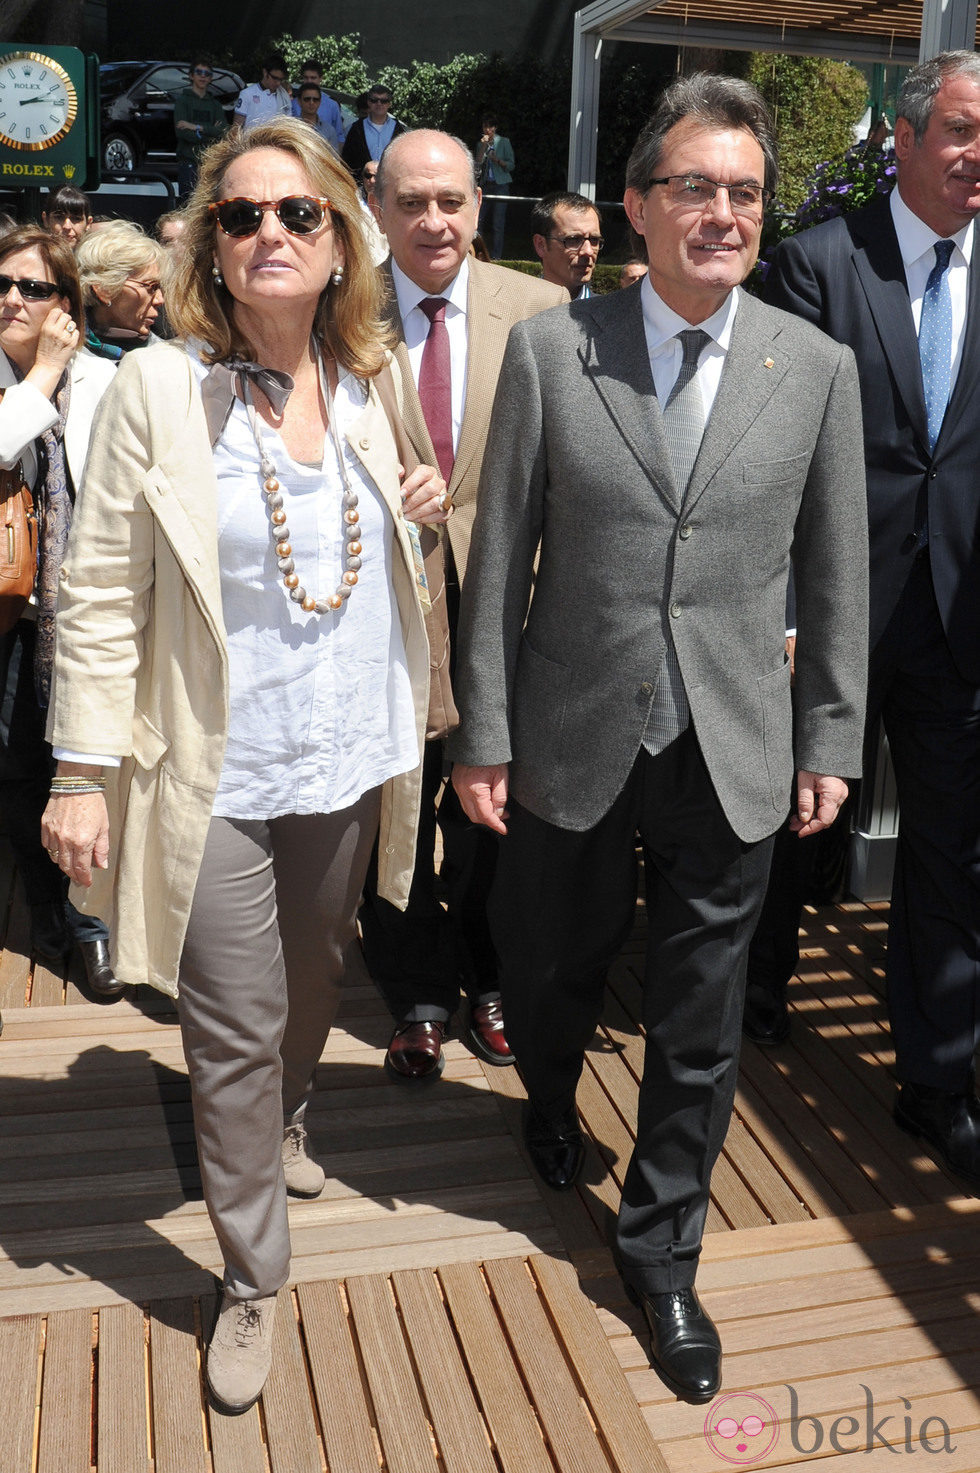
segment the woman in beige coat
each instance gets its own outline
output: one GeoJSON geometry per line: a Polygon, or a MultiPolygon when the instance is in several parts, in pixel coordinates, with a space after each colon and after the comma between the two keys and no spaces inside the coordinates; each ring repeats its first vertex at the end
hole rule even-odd
{"type": "Polygon", "coordinates": [[[213,146],[188,209],[187,246],[175,286],[173,316],[185,344],[152,348],[123,362],[96,427],[81,507],[63,571],[50,737],[61,760],[44,824],[45,844],[97,912],[113,907],[117,975],[177,993],[205,1197],[224,1257],[224,1298],[207,1360],[212,1397],[225,1410],[243,1410],[258,1397],[269,1369],[275,1296],[290,1268],[285,1189],[316,1196],[324,1173],[307,1154],[302,1115],[335,1006],[364,872],[379,823],[389,894],[404,903],[410,878],[429,664],[410,519],[445,521],[444,483],[424,466],[400,485],[395,443],[375,383],[386,368],[375,275],[362,236],[353,183],[330,149],[300,122],[280,119],[213,146]]]}

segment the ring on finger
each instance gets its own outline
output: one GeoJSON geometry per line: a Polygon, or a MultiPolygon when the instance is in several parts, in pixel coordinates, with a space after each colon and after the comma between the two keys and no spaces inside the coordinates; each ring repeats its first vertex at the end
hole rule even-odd
{"type": "Polygon", "coordinates": [[[46,850],[53,861],[58,861],[60,851],[56,848],[46,850]]]}

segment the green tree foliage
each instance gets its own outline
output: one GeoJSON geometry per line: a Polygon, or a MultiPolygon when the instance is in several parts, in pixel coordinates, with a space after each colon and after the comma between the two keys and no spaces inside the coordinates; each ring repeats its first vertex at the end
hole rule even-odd
{"type": "Polygon", "coordinates": [[[747,76],[761,91],[773,111],[776,123],[781,168],[780,201],[789,211],[795,210],[807,195],[807,183],[819,162],[842,157],[853,142],[853,127],[867,106],[867,83],[862,73],[852,66],[824,58],[809,58],[756,52],[752,57],[747,76]]]}

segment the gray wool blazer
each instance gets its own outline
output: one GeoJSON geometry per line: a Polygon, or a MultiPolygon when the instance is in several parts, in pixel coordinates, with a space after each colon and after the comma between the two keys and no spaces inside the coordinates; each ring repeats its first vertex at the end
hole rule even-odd
{"type": "Polygon", "coordinates": [[[717,400],[684,498],[677,491],[650,369],[638,287],[545,313],[513,328],[500,378],[484,465],[461,614],[455,686],[462,724],[449,743],[453,760],[478,766],[510,762],[510,790],[522,805],[557,826],[582,831],[595,825],[622,790],[639,750],[661,664],[665,607],[706,767],[735,832],[747,842],[772,834],[788,812],[794,769],[846,777],[860,774],[866,669],[867,524],[859,390],[853,354],[809,325],[741,293],[717,400]],[[794,698],[784,646],[786,590],[791,554],[795,569],[798,634],[794,698]],[[540,561],[530,600],[535,553],[540,541],[540,561]]]}

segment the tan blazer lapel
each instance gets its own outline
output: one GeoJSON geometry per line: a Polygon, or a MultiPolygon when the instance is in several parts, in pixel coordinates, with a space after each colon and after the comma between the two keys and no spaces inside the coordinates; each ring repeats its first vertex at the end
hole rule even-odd
{"type": "Polygon", "coordinates": [[[478,262],[469,262],[467,372],[465,408],[450,486],[454,494],[472,468],[474,457],[482,458],[489,427],[499,373],[512,323],[512,317],[500,299],[500,284],[491,277],[481,274],[478,262]]]}

